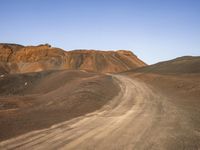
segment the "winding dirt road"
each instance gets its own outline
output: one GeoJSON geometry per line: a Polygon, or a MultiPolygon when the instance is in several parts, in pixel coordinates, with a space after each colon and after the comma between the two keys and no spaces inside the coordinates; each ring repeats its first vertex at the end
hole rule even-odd
{"type": "Polygon", "coordinates": [[[18,149],[22,150],[33,149],[37,150],[52,149],[58,149],[69,150],[73,149],[78,150],[92,150],[96,149],[105,150],[145,150],[149,149],[158,150],[166,149],[173,150],[187,149],[196,150],[200,149],[200,131],[196,130],[183,110],[168,101],[168,98],[163,96],[151,87],[140,81],[134,80],[122,75],[113,75],[114,80],[121,86],[121,91],[117,96],[101,109],[87,115],[80,117],[55,125],[50,128],[32,132],[4,141],[0,143],[0,149],[18,149]]]}

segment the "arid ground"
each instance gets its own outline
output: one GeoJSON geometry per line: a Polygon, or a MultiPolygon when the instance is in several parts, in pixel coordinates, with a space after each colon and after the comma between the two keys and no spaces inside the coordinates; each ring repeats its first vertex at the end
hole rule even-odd
{"type": "MultiPolygon", "coordinates": [[[[0,79],[0,149],[14,149],[25,150],[29,149],[42,150],[46,149],[83,150],[140,150],[200,150],[200,144],[200,57],[191,57],[187,56],[149,66],[144,63],[136,68],[131,69],[126,67],[117,72],[116,65],[112,65],[118,63],[126,65],[123,59],[116,59],[111,61],[106,65],[106,69],[102,65],[100,71],[95,67],[95,70],[80,69],[79,67],[71,70],[67,69],[54,69],[51,67],[47,69],[25,73],[21,72],[12,72],[12,67],[6,68],[6,61],[2,64],[0,79]],[[111,72],[105,70],[114,66],[111,72]]],[[[83,59],[79,66],[85,64],[83,59]]],[[[98,61],[90,61],[98,65],[98,61]]],[[[111,57],[107,54],[106,58],[111,57]]],[[[79,56],[76,56],[77,61],[79,56]]]]}

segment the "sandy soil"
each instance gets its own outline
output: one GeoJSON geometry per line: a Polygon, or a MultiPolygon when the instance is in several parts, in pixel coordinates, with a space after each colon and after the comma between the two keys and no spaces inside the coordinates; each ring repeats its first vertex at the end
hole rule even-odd
{"type": "Polygon", "coordinates": [[[1,149],[48,149],[106,149],[133,149],[140,150],[149,149],[158,150],[167,149],[171,150],[184,149],[198,150],[200,147],[200,128],[199,124],[195,124],[196,122],[191,120],[200,120],[198,110],[195,117],[195,110],[192,119],[187,109],[183,109],[178,105],[181,103],[174,103],[166,96],[155,88],[137,79],[132,79],[124,75],[114,75],[115,80],[121,88],[120,93],[100,109],[94,112],[57,124],[45,129],[30,132],[17,137],[9,139],[0,143],[1,149]]]}

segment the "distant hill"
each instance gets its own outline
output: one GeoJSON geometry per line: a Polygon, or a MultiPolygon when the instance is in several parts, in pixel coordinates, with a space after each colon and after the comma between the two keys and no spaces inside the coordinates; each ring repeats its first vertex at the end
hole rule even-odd
{"type": "Polygon", "coordinates": [[[54,48],[47,44],[43,45],[35,46],[25,46],[14,44],[0,44],[0,73],[16,73],[35,72],[47,70],[73,69],[82,70],[93,71],[91,72],[113,73],[125,71],[133,69],[144,66],[146,66],[146,64],[138,58],[132,52],[124,50],[112,51],[86,50],[65,51],[59,48],[54,48]]]}
{"type": "Polygon", "coordinates": [[[184,56],[172,60],[166,61],[143,67],[133,70],[136,72],[141,72],[148,73],[146,72],[155,73],[200,73],[200,56],[184,56]]]}

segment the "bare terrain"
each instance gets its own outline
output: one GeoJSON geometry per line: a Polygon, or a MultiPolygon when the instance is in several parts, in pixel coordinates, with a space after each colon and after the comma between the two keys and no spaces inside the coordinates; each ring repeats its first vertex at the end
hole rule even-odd
{"type": "Polygon", "coordinates": [[[24,74],[13,74],[4,76],[0,80],[0,126],[0,140],[4,140],[30,131],[49,127],[54,124],[74,118],[96,110],[100,108],[116,95],[118,93],[119,89],[118,85],[114,83],[112,77],[107,75],[92,73],[88,73],[80,71],[49,71],[45,72],[24,74]]]}
{"type": "MultiPolygon", "coordinates": [[[[128,68],[125,64],[123,69],[113,69],[113,64],[109,64],[106,68],[89,72],[88,69],[72,68],[77,70],[60,70],[46,67],[43,71],[38,72],[34,69],[28,73],[18,73],[8,71],[10,66],[6,63],[0,68],[1,72],[0,81],[0,149],[15,149],[24,150],[31,149],[42,150],[46,149],[83,150],[134,150],[199,150],[200,147],[200,57],[195,57],[188,56],[148,66],[145,64],[139,68],[128,68]]],[[[80,51],[84,53],[94,53],[94,51],[80,51]]],[[[106,60],[94,61],[98,64],[106,60]]],[[[78,61],[82,56],[76,55],[78,61]]],[[[106,55],[110,57],[110,51],[106,55]]],[[[128,53],[123,51],[122,53],[128,53]]]]}
{"type": "MultiPolygon", "coordinates": [[[[63,122],[42,130],[34,131],[0,143],[1,147],[6,149],[159,149],[157,150],[164,149],[199,149],[200,145],[200,138],[199,129],[189,116],[187,111],[183,110],[173,103],[166,97],[156,91],[141,81],[134,80],[124,76],[116,75],[114,77],[117,83],[120,85],[121,89],[120,93],[99,110],[68,121],[63,122]]],[[[199,118],[198,115],[195,119],[199,118]]]]}

